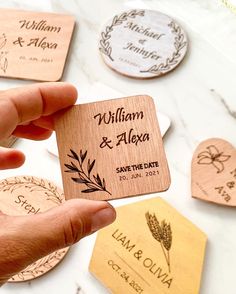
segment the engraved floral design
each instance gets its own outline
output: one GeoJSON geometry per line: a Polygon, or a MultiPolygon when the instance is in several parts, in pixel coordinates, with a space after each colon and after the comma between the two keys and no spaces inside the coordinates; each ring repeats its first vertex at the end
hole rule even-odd
{"type": "Polygon", "coordinates": [[[111,195],[111,194],[106,188],[106,183],[104,177],[102,180],[98,173],[96,174],[98,175],[92,175],[92,171],[94,167],[96,160],[91,161],[89,158],[87,162],[86,171],[84,166],[86,157],[87,157],[87,151],[83,152],[81,149],[80,151],[79,157],[76,152],[71,149],[70,150],[71,154],[67,154],[68,157],[73,159],[77,164],[77,165],[72,161],[68,164],[64,164],[67,169],[65,172],[70,173],[77,173],[79,177],[71,177],[71,178],[74,182],[79,184],[83,184],[87,186],[87,189],[82,190],[81,192],[84,193],[90,193],[98,191],[103,191],[111,195]]]}
{"type": "Polygon", "coordinates": [[[129,18],[133,18],[133,19],[137,16],[144,16],[145,12],[144,10],[130,10],[132,11],[121,13],[123,14],[117,15],[115,16],[112,21],[111,25],[106,26],[105,31],[104,30],[101,34],[101,38],[100,43],[101,47],[99,48],[100,52],[101,52],[109,57],[111,61],[115,61],[114,60],[111,55],[112,53],[112,49],[110,45],[109,39],[111,38],[111,33],[113,30],[114,26],[116,26],[120,25],[129,18]]]}
{"type": "Polygon", "coordinates": [[[167,224],[165,220],[162,220],[161,225],[159,222],[155,214],[153,214],[153,215],[148,212],[145,214],[148,226],[152,234],[153,238],[159,242],[161,246],[164,256],[168,266],[169,272],[171,272],[170,263],[170,257],[169,252],[171,248],[172,242],[172,232],[170,224],[167,224]]]}
{"type": "Polygon", "coordinates": [[[56,264],[61,261],[61,260],[66,253],[68,249],[63,249],[55,252],[35,262],[11,278],[10,281],[22,281],[32,279],[37,277],[52,269],[55,265],[56,264]]]}
{"type": "Polygon", "coordinates": [[[167,25],[172,29],[171,32],[176,35],[175,38],[174,47],[175,45],[175,50],[172,55],[173,56],[168,57],[165,62],[151,66],[150,69],[139,71],[143,73],[147,72],[160,75],[167,71],[169,71],[172,67],[178,63],[180,58],[181,58],[181,51],[187,44],[184,34],[180,26],[178,25],[173,21],[172,21],[167,25]]]}
{"type": "Polygon", "coordinates": [[[198,159],[197,163],[199,164],[212,165],[216,168],[217,172],[217,173],[221,173],[224,169],[224,162],[228,161],[229,160],[231,156],[230,155],[226,155],[219,151],[217,147],[214,145],[210,145],[206,147],[207,150],[200,153],[199,153],[197,157],[198,159]]]}
{"type": "Polygon", "coordinates": [[[0,191],[4,191],[2,192],[8,191],[12,194],[16,189],[23,188],[29,189],[30,192],[41,191],[45,193],[43,194],[47,197],[46,200],[50,200],[57,204],[59,204],[63,202],[63,195],[59,192],[58,191],[56,186],[49,182],[45,181],[42,179],[37,179],[31,176],[24,176],[20,178],[19,177],[15,177],[11,179],[6,179],[0,182],[0,191]]]}

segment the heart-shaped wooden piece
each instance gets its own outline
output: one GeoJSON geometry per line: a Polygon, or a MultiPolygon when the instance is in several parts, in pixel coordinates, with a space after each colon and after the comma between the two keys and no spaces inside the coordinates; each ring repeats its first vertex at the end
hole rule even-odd
{"type": "Polygon", "coordinates": [[[223,205],[232,206],[236,206],[236,149],[231,144],[224,140],[216,138],[212,138],[202,142],[197,148],[193,156],[192,163],[192,177],[191,181],[192,191],[192,197],[223,205]]]}

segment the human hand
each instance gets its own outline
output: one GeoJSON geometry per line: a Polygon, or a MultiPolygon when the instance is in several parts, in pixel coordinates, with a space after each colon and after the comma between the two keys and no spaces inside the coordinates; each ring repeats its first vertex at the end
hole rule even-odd
{"type": "MultiPolygon", "coordinates": [[[[0,211],[0,284],[4,283],[12,276],[35,261],[49,254],[54,251],[71,245],[77,242],[82,238],[113,222],[115,218],[115,210],[109,203],[102,201],[95,201],[79,199],[73,199],[66,202],[60,206],[40,214],[29,216],[8,216],[0,211]]],[[[74,87],[65,83],[44,83],[0,92],[0,139],[5,138],[12,134],[16,136],[36,140],[40,140],[48,138],[51,134],[53,129],[53,119],[56,112],[75,104],[77,93],[74,87]]],[[[21,166],[24,162],[25,158],[23,153],[17,150],[2,148],[0,150],[0,169],[13,168],[21,166]]]]}

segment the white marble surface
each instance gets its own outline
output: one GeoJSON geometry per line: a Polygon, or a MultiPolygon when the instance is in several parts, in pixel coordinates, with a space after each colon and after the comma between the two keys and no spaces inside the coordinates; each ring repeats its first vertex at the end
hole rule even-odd
{"type": "MultiPolygon", "coordinates": [[[[79,102],[86,102],[83,95],[93,83],[100,82],[126,95],[141,94],[148,94],[154,97],[159,110],[165,113],[171,118],[172,126],[164,138],[165,147],[171,172],[172,182],[170,189],[160,195],[208,235],[208,242],[201,289],[201,294],[236,294],[235,278],[236,262],[236,212],[234,208],[228,208],[217,206],[196,200],[191,198],[190,183],[190,163],[193,152],[200,141],[212,137],[219,137],[227,140],[236,147],[236,85],[235,81],[236,65],[236,15],[224,6],[220,0],[148,0],[144,1],[136,0],[101,0],[93,1],[71,0],[46,0],[36,1],[24,0],[6,1],[0,0],[0,7],[11,7],[34,10],[67,13],[75,15],[77,20],[77,26],[63,79],[76,85],[80,94],[79,102]],[[97,44],[99,30],[103,23],[114,14],[126,9],[135,7],[156,9],[173,16],[180,22],[187,31],[190,43],[190,49],[183,63],[176,70],[162,78],[144,81],[135,80],[123,77],[113,72],[104,64],[99,55],[97,44]]],[[[107,293],[106,289],[88,273],[88,265],[95,239],[94,235],[83,240],[73,247],[63,262],[54,270],[43,277],[29,283],[5,285],[1,288],[0,293],[6,294],[19,293],[28,294],[51,293],[86,294],[107,293]]],[[[24,166],[14,171],[1,171],[1,178],[19,174],[27,174],[46,177],[61,186],[62,185],[58,160],[46,151],[45,142],[33,142],[20,140],[16,146],[27,154],[27,160],[24,166]]],[[[28,84],[32,82],[5,79],[1,79],[0,89],[28,84]]],[[[112,204],[116,206],[156,196],[147,196],[113,201],[112,204]]]]}

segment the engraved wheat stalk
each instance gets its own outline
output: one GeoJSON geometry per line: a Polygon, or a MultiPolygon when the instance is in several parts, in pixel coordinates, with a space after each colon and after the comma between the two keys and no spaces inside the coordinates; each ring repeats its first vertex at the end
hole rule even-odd
{"type": "Polygon", "coordinates": [[[165,258],[168,266],[169,272],[171,272],[170,263],[170,257],[169,252],[171,248],[172,242],[172,232],[170,224],[167,224],[165,220],[163,220],[160,224],[155,214],[151,215],[148,211],[145,215],[147,222],[149,228],[152,234],[153,238],[157,240],[160,244],[165,258]]]}

